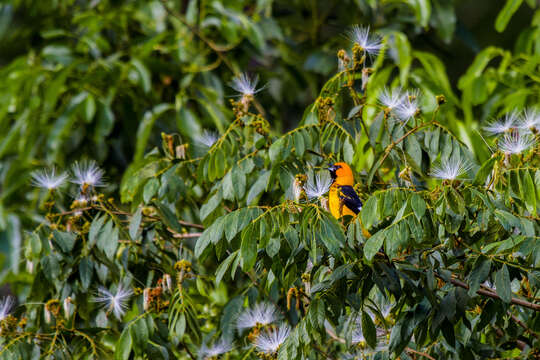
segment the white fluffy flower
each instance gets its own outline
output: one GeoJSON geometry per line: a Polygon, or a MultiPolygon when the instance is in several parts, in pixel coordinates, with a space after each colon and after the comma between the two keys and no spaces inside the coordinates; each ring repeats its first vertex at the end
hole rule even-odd
{"type": "Polygon", "coordinates": [[[535,144],[535,140],[533,135],[527,134],[521,134],[516,131],[511,132],[513,133],[508,133],[499,141],[498,146],[500,150],[506,154],[518,154],[528,149],[535,144]]]}
{"type": "Polygon", "coordinates": [[[512,112],[505,115],[504,118],[494,121],[483,127],[484,130],[492,135],[498,135],[509,131],[517,126],[519,121],[519,117],[517,112],[512,112]]]}
{"type": "Polygon", "coordinates": [[[254,344],[258,351],[263,352],[267,354],[271,354],[276,353],[281,345],[288,337],[290,333],[290,327],[287,325],[280,325],[279,327],[271,329],[267,329],[259,334],[256,339],[254,344]]]}
{"type": "Polygon", "coordinates": [[[81,187],[86,186],[97,187],[102,186],[106,186],[103,180],[104,172],[97,164],[94,160],[84,160],[76,163],[72,166],[72,174],[74,178],[73,182],[80,185],[81,187]]]}
{"type": "Polygon", "coordinates": [[[376,35],[370,35],[370,27],[363,27],[358,25],[354,25],[348,33],[349,39],[360,46],[366,55],[373,56],[378,55],[378,53],[382,47],[382,40],[380,36],[376,35]]]}
{"type": "Polygon", "coordinates": [[[454,180],[459,178],[464,175],[472,168],[472,164],[465,160],[453,158],[445,162],[440,162],[434,166],[431,172],[431,176],[443,180],[454,180]]]}
{"type": "Polygon", "coordinates": [[[401,88],[397,88],[392,90],[385,88],[379,96],[379,100],[381,104],[383,104],[386,108],[390,109],[394,109],[404,102],[407,94],[402,92],[401,88]]]}
{"type": "Polygon", "coordinates": [[[45,169],[33,172],[31,176],[32,176],[32,184],[37,187],[40,187],[46,189],[51,190],[55,189],[59,187],[68,179],[68,175],[63,172],[57,173],[57,171],[54,167],[49,171],[45,170],[45,169]]]}
{"type": "Polygon", "coordinates": [[[409,92],[408,90],[401,103],[396,107],[395,112],[399,120],[406,122],[412,118],[416,115],[419,109],[418,99],[419,99],[419,90],[414,90],[409,92]]]}
{"type": "Polygon", "coordinates": [[[332,180],[329,174],[325,173],[319,173],[314,176],[311,173],[308,177],[305,185],[304,186],[305,191],[308,198],[312,199],[319,198],[326,194],[329,190],[332,184],[332,180]]]}
{"type": "Polygon", "coordinates": [[[532,108],[524,111],[523,116],[521,120],[517,125],[519,129],[527,130],[538,129],[540,128],[540,111],[537,109],[532,109],[532,108]]]}
{"type": "Polygon", "coordinates": [[[241,331],[248,328],[252,328],[260,325],[265,326],[273,323],[281,318],[281,316],[277,308],[273,304],[269,303],[259,303],[252,308],[244,310],[239,316],[237,320],[237,328],[241,331]]]}
{"type": "Polygon", "coordinates": [[[123,285],[119,285],[115,293],[112,292],[105,288],[101,287],[98,291],[98,295],[95,299],[96,302],[103,303],[110,313],[112,311],[119,321],[125,313],[128,307],[127,302],[132,295],[132,291],[128,288],[124,288],[123,285]]]}
{"type": "Polygon", "coordinates": [[[11,311],[15,302],[13,297],[11,296],[5,296],[0,302],[0,321],[4,320],[9,314],[11,311]]]}
{"type": "Polygon", "coordinates": [[[204,146],[209,148],[213,146],[217,141],[220,137],[218,133],[211,131],[209,131],[205,129],[202,134],[199,135],[195,137],[195,140],[200,144],[204,146]]]}
{"type": "Polygon", "coordinates": [[[262,88],[258,89],[256,87],[259,81],[258,76],[251,76],[246,73],[241,73],[234,78],[231,82],[230,86],[236,91],[242,95],[253,95],[262,90],[262,88]]]}
{"type": "Polygon", "coordinates": [[[213,344],[209,347],[205,344],[202,345],[199,351],[199,357],[203,359],[208,359],[213,358],[231,351],[233,347],[231,342],[228,340],[223,338],[213,344]]]}

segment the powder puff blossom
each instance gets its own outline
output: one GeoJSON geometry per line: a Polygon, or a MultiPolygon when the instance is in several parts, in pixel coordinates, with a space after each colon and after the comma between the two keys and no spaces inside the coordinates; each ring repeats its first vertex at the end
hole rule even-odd
{"type": "Polygon", "coordinates": [[[75,163],[72,167],[73,182],[80,185],[82,187],[94,187],[105,186],[103,179],[104,175],[104,171],[99,167],[95,161],[91,160],[83,160],[83,161],[75,163]]]}
{"type": "Polygon", "coordinates": [[[308,198],[313,199],[320,198],[328,192],[332,184],[332,180],[329,174],[324,173],[322,174],[319,173],[314,176],[312,175],[308,176],[306,183],[304,187],[306,194],[308,198]]]}
{"type": "Polygon", "coordinates": [[[117,319],[120,320],[125,313],[127,309],[127,302],[132,294],[131,290],[123,287],[123,285],[119,285],[117,289],[114,293],[105,288],[101,287],[98,291],[98,295],[95,299],[96,302],[102,303],[107,308],[109,312],[113,312],[117,319]]]}
{"type": "Polygon", "coordinates": [[[348,36],[351,41],[360,46],[364,53],[370,56],[374,56],[378,54],[383,45],[382,44],[382,38],[377,35],[370,34],[370,27],[363,27],[358,25],[354,25],[350,31],[348,32],[348,36]]]}
{"type": "Polygon", "coordinates": [[[255,346],[258,351],[268,354],[273,354],[277,352],[282,344],[288,337],[290,333],[290,327],[287,325],[280,325],[279,327],[265,330],[258,335],[255,341],[255,346]]]}
{"type": "Polygon", "coordinates": [[[257,89],[256,87],[259,81],[259,76],[251,76],[246,73],[241,73],[232,80],[230,85],[232,88],[243,96],[252,96],[258,92],[262,90],[262,88],[257,89]]]}
{"type": "Polygon", "coordinates": [[[209,347],[204,343],[199,350],[199,356],[203,359],[210,359],[226,353],[232,350],[233,347],[231,342],[226,339],[221,339],[213,344],[209,347]]]}
{"type": "Polygon", "coordinates": [[[252,308],[244,310],[239,316],[237,320],[237,328],[241,331],[248,328],[252,328],[258,326],[265,326],[271,324],[282,318],[277,308],[273,304],[269,303],[259,303],[252,308]]]}
{"type": "Polygon", "coordinates": [[[57,189],[59,187],[68,179],[68,175],[63,172],[58,172],[54,167],[48,171],[44,169],[42,170],[36,171],[32,173],[32,185],[49,190],[57,189]]]}
{"type": "Polygon", "coordinates": [[[499,141],[498,145],[499,149],[506,154],[519,154],[523,152],[528,149],[535,144],[535,140],[533,135],[527,134],[521,134],[515,131],[507,134],[499,141]]]}
{"type": "Polygon", "coordinates": [[[458,159],[453,158],[445,162],[440,162],[434,166],[431,172],[431,176],[443,180],[454,180],[464,175],[472,168],[472,164],[460,158],[458,159]]]}
{"type": "Polygon", "coordinates": [[[517,112],[512,112],[507,114],[502,118],[492,122],[482,128],[491,135],[497,135],[509,132],[509,131],[517,126],[519,122],[519,117],[517,112]]]}
{"type": "Polygon", "coordinates": [[[390,110],[394,109],[403,103],[406,99],[407,94],[402,92],[401,88],[397,88],[392,90],[385,88],[379,96],[378,101],[383,105],[390,110]]]}
{"type": "Polygon", "coordinates": [[[204,130],[203,133],[195,137],[195,141],[204,146],[209,148],[213,146],[217,141],[220,137],[218,133],[212,131],[204,130]]]}
{"type": "Polygon", "coordinates": [[[412,119],[418,113],[419,109],[419,90],[414,90],[412,91],[408,91],[404,97],[403,101],[396,107],[395,112],[399,120],[405,123],[412,119]]]}

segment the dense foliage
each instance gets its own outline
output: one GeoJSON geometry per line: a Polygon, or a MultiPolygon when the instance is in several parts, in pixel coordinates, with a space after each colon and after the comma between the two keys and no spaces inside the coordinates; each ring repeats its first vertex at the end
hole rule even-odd
{"type": "MultiPolygon", "coordinates": [[[[326,45],[326,55],[304,59],[304,70],[288,66],[287,55],[295,50],[283,37],[304,41],[289,16],[271,17],[272,5],[281,9],[282,2],[187,2],[176,7],[170,2],[120,2],[112,13],[108,3],[56,5],[53,10],[69,13],[81,6],[69,32],[56,23],[41,34],[45,44],[38,54],[29,53],[2,68],[6,81],[1,89],[1,127],[9,130],[0,142],[3,176],[4,235],[13,238],[21,226],[29,229],[20,240],[25,267],[16,262],[4,278],[18,295],[18,307],[9,296],[0,299],[0,359],[180,358],[349,359],[360,358],[521,358],[538,356],[540,325],[540,247],[540,161],[538,96],[540,88],[538,38],[540,11],[521,34],[513,52],[492,46],[481,51],[454,89],[438,56],[414,49],[403,31],[409,26],[433,26],[443,41],[453,35],[452,8],[436,1],[350,2],[366,13],[407,13],[394,27],[385,22],[376,32],[360,26],[326,45]],[[333,218],[327,209],[328,163],[346,161],[355,169],[356,189],[365,205],[357,217],[333,218]],[[299,113],[304,100],[286,101],[308,83],[313,91],[321,74],[329,77],[312,103],[299,113]],[[253,52],[260,64],[264,84],[238,71],[253,52]],[[38,187],[21,200],[35,204],[29,213],[16,203],[32,183],[38,187]],[[300,122],[294,127],[278,119],[292,113],[300,122]],[[95,162],[84,160],[83,153],[108,164],[106,174],[95,162]],[[31,173],[37,161],[58,166],[31,173]],[[325,66],[328,70],[296,76],[296,72],[325,66]],[[229,80],[239,96],[226,99],[229,80]]],[[[508,1],[494,24],[502,32],[522,1],[508,1]]],[[[339,17],[350,18],[344,5],[339,17]]],[[[303,6],[292,1],[293,10],[303,6]]]]}

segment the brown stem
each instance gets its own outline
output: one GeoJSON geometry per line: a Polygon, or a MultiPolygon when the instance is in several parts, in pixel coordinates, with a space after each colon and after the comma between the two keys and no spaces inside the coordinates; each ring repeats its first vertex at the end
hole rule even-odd
{"type": "MultiPolygon", "coordinates": [[[[522,351],[527,347],[527,344],[524,342],[520,340],[515,340],[517,348],[522,351]]],[[[504,337],[504,332],[499,328],[495,326],[493,327],[498,337],[504,337]]]]}
{"type": "Polygon", "coordinates": [[[405,350],[407,352],[419,355],[427,358],[431,360],[436,360],[436,359],[426,353],[418,351],[408,347],[406,347],[405,350]]]}
{"type": "Polygon", "coordinates": [[[204,226],[200,224],[190,223],[182,220],[178,220],[178,222],[182,225],[187,227],[191,227],[200,229],[204,229],[204,226]]]}
{"type": "Polygon", "coordinates": [[[513,314],[509,311],[508,310],[508,314],[510,314],[511,318],[527,332],[534,336],[534,337],[539,338],[539,335],[531,330],[529,327],[513,314]]]}
{"type": "MultiPolygon", "coordinates": [[[[540,305],[531,303],[517,298],[511,298],[511,303],[517,305],[525,307],[532,309],[536,311],[540,311],[540,305]]],[[[493,292],[486,289],[478,289],[477,294],[489,297],[500,300],[500,296],[493,292]]],[[[451,279],[450,282],[455,286],[461,287],[465,289],[469,289],[469,285],[459,280],[455,279],[451,279]]],[[[439,277],[442,279],[442,277],[438,276],[439,277]]]]}
{"type": "Polygon", "coordinates": [[[184,233],[186,234],[174,233],[173,236],[175,238],[192,238],[199,237],[203,234],[200,232],[196,233],[184,233]]]}
{"type": "Polygon", "coordinates": [[[313,348],[327,359],[334,360],[336,359],[327,353],[317,345],[312,343],[313,344],[311,344],[313,348]]]}

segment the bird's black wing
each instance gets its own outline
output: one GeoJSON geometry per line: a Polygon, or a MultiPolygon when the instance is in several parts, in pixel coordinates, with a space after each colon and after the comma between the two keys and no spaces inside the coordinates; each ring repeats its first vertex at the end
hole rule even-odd
{"type": "Polygon", "coordinates": [[[353,187],[347,185],[343,185],[339,187],[340,192],[339,196],[344,205],[357,215],[362,208],[362,203],[353,187]]]}

